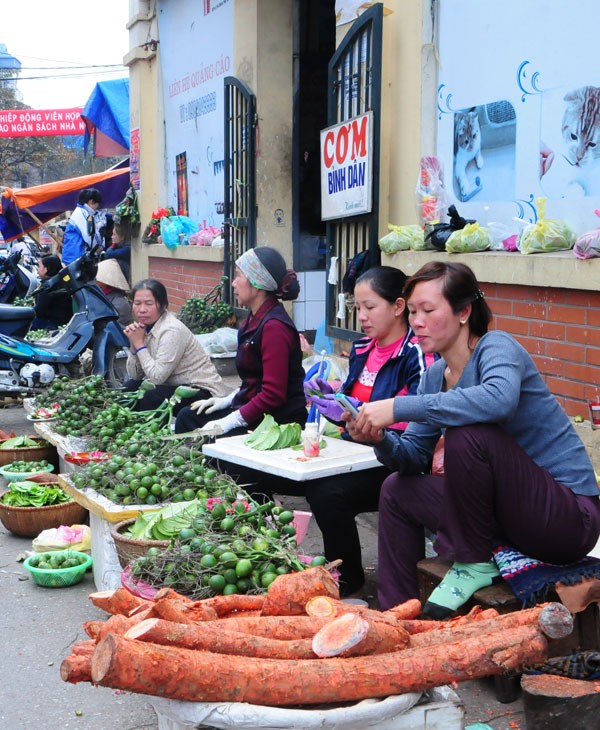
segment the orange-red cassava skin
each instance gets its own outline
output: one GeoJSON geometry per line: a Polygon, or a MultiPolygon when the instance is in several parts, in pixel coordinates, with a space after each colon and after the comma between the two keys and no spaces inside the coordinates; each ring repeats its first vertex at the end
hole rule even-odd
{"type": "Polygon", "coordinates": [[[113,591],[104,591],[90,594],[89,598],[94,605],[99,608],[108,612],[106,613],[127,615],[133,610],[142,606],[149,606],[152,602],[139,598],[123,587],[120,587],[113,591]]]}
{"type": "Polygon", "coordinates": [[[314,596],[327,595],[339,600],[339,587],[325,567],[318,566],[299,572],[280,575],[270,584],[262,609],[262,614],[266,616],[271,615],[301,615],[305,613],[305,606],[308,600],[314,596]]]}
{"type": "Polygon", "coordinates": [[[190,701],[213,702],[245,702],[266,706],[306,705],[360,700],[423,690],[445,684],[519,669],[525,664],[541,662],[547,655],[547,641],[537,628],[528,626],[484,635],[480,637],[424,649],[411,649],[366,657],[305,660],[301,662],[233,656],[156,645],[108,635],[99,643],[92,657],[92,681],[101,685],[140,693],[190,701]]]}
{"type": "MultiPolygon", "coordinates": [[[[132,627],[126,634],[126,638],[164,645],[168,645],[223,654],[254,657],[275,658],[293,660],[313,659],[317,657],[313,647],[314,637],[285,640],[269,638],[230,630],[220,622],[212,622],[195,625],[179,624],[158,619],[149,619],[132,627]]],[[[409,638],[408,633],[385,624],[371,625],[367,624],[364,638],[347,647],[343,647],[336,653],[347,655],[363,655],[393,651],[407,645],[409,638]]],[[[320,633],[313,629],[313,633],[320,633]]]]}

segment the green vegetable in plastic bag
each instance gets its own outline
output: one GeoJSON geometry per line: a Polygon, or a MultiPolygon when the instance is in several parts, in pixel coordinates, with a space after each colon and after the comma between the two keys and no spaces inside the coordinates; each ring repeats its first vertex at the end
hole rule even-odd
{"type": "Polygon", "coordinates": [[[410,249],[417,250],[416,247],[423,244],[424,236],[422,227],[417,225],[396,226],[388,223],[389,233],[380,239],[379,244],[381,250],[385,253],[389,255],[410,249]]]}
{"type": "Polygon", "coordinates": [[[534,223],[527,226],[521,231],[516,245],[522,254],[528,254],[566,250],[572,249],[576,239],[576,235],[565,222],[558,219],[549,219],[545,217],[547,198],[537,198],[536,203],[538,214],[538,220],[534,223]]]}
{"type": "Polygon", "coordinates": [[[482,227],[476,222],[465,225],[465,227],[452,233],[446,243],[446,251],[450,253],[468,253],[482,251],[490,249],[492,245],[492,239],[488,230],[482,227]]]}

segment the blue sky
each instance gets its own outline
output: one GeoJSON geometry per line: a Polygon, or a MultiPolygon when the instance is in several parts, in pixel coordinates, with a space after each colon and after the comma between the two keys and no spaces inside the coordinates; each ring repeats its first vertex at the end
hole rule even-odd
{"type": "Polygon", "coordinates": [[[128,32],[126,28],[129,3],[125,0],[103,0],[97,3],[82,3],[78,0],[19,0],[13,3],[3,2],[0,25],[0,43],[7,45],[7,52],[21,60],[23,80],[18,84],[22,102],[36,109],[70,108],[84,105],[98,80],[127,77],[127,69],[121,69],[100,73],[92,69],[64,70],[49,70],[49,66],[81,66],[121,64],[128,49],[128,32]],[[55,78],[66,73],[77,76],[72,78],[55,78]],[[28,67],[43,67],[48,70],[28,70],[28,67]],[[33,80],[24,79],[32,76],[45,78],[33,80]]]}

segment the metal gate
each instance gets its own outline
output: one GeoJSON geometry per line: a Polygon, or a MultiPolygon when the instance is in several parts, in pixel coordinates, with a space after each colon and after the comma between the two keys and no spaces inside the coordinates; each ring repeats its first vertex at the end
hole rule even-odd
{"type": "Polygon", "coordinates": [[[356,313],[353,307],[345,306],[345,318],[340,320],[337,316],[339,302],[338,298],[342,291],[342,281],[348,262],[359,252],[368,251],[369,266],[380,264],[380,252],[378,244],[379,214],[379,177],[382,41],[383,3],[377,3],[366,11],[356,20],[329,63],[328,74],[328,126],[332,126],[353,118],[368,111],[373,111],[373,138],[372,211],[368,214],[332,220],[327,223],[327,271],[331,273],[331,261],[335,258],[336,284],[327,284],[326,300],[327,320],[327,335],[354,340],[360,328],[357,323],[356,313]]]}
{"type": "Polygon", "coordinates": [[[224,289],[226,302],[233,303],[234,299],[231,284],[235,275],[235,261],[243,253],[256,245],[256,143],[255,135],[256,125],[256,101],[255,96],[245,83],[234,77],[226,77],[224,81],[225,117],[224,141],[225,149],[224,158],[225,162],[224,177],[225,192],[224,225],[224,273],[229,279],[224,289]]]}

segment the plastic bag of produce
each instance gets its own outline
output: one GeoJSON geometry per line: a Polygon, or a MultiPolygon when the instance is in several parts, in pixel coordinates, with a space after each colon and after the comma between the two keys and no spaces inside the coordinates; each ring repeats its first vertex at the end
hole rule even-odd
{"type": "MultiPolygon", "coordinates": [[[[582,233],[576,240],[573,248],[573,252],[575,256],[581,259],[584,259],[600,257],[600,228],[596,228],[582,233]]],[[[597,216],[600,216],[600,211],[598,209],[594,211],[597,216]]]]}
{"type": "Polygon", "coordinates": [[[389,255],[402,251],[411,249],[416,250],[415,246],[421,245],[424,239],[424,235],[422,227],[417,225],[409,225],[399,226],[388,224],[389,233],[380,239],[379,244],[380,249],[385,253],[389,255]]]}
{"type": "Polygon", "coordinates": [[[79,525],[65,526],[63,525],[56,528],[43,530],[32,542],[32,547],[35,552],[42,552],[69,549],[83,552],[90,551],[91,547],[91,530],[89,526],[85,525],[79,525]]]}
{"type": "Polygon", "coordinates": [[[538,220],[534,223],[527,226],[520,233],[517,244],[521,254],[528,254],[566,250],[573,248],[576,236],[570,227],[562,220],[545,218],[547,198],[537,198],[536,203],[538,214],[538,220]]]}
{"type": "Polygon", "coordinates": [[[488,230],[480,226],[479,223],[475,222],[467,225],[460,230],[453,232],[448,239],[446,243],[446,251],[450,253],[468,253],[482,251],[490,249],[492,245],[492,239],[488,230]]]}
{"type": "Polygon", "coordinates": [[[455,206],[451,205],[448,209],[448,215],[450,219],[448,223],[440,222],[426,227],[425,240],[427,243],[437,250],[442,251],[446,250],[446,244],[451,235],[456,231],[460,230],[469,224],[475,223],[475,220],[469,219],[464,219],[458,212],[455,206]]]}

